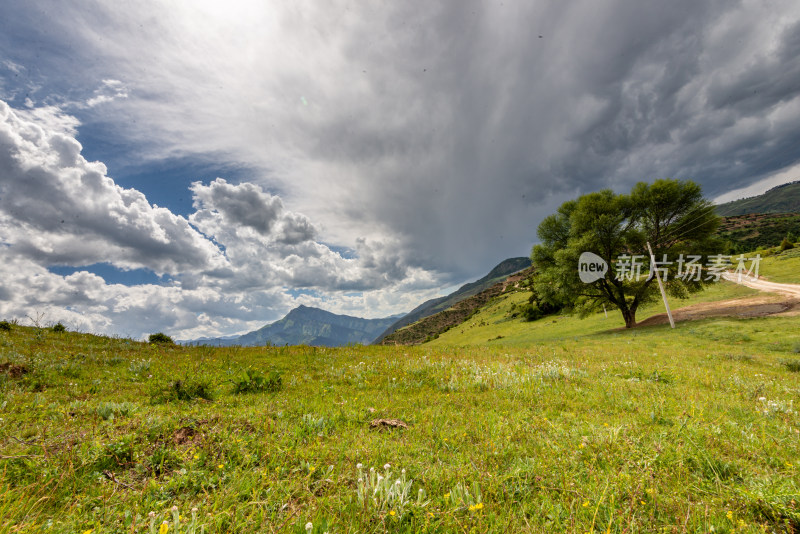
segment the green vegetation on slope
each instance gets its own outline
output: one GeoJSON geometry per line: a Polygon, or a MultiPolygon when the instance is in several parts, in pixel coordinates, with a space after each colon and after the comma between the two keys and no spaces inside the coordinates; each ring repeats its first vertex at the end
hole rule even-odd
{"type": "Polygon", "coordinates": [[[771,247],[779,245],[788,234],[800,235],[800,213],[780,213],[776,214],[752,214],[736,216],[724,217],[717,235],[726,242],[729,253],[741,253],[754,250],[760,247],[771,247]]]}
{"type": "MultiPolygon", "coordinates": [[[[412,324],[395,331],[382,339],[380,343],[384,345],[416,345],[434,339],[451,328],[464,322],[492,299],[502,294],[523,291],[518,285],[533,273],[531,267],[508,277],[475,295],[464,299],[447,309],[426,317],[412,324]]],[[[526,296],[531,292],[525,291],[526,296]]]]}
{"type": "MultiPolygon", "coordinates": [[[[73,533],[148,532],[151,510],[155,526],[179,513],[184,526],[193,510],[206,532],[306,532],[307,522],[312,532],[711,532],[793,532],[800,528],[800,464],[800,372],[800,330],[797,317],[705,320],[683,325],[675,332],[664,326],[601,332],[602,315],[584,320],[569,317],[544,319],[532,325],[540,333],[519,347],[488,344],[459,348],[442,344],[446,336],[421,347],[351,347],[335,349],[300,347],[217,348],[148,344],[10,325],[0,337],[0,531],[73,533]],[[409,428],[370,428],[378,419],[403,421],[409,428]],[[377,501],[360,498],[371,483],[378,485],[377,501]],[[387,478],[369,478],[370,466],[387,478]]],[[[719,285],[696,297],[719,297],[748,289],[719,285]]]]}
{"type": "Polygon", "coordinates": [[[509,275],[527,268],[531,265],[531,259],[524,257],[506,259],[496,266],[486,275],[480,279],[462,286],[451,294],[424,302],[413,310],[395,322],[374,341],[379,344],[389,335],[397,330],[427,317],[449,309],[464,300],[479,294],[505,279],[509,275]]]}
{"type": "Polygon", "coordinates": [[[734,201],[716,206],[716,210],[719,215],[724,216],[742,215],[754,213],[758,214],[769,213],[800,213],[800,180],[775,187],[761,195],[734,201]]]}

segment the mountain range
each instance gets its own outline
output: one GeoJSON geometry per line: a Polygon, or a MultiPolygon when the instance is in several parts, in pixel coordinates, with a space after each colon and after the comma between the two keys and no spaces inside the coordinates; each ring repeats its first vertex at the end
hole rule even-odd
{"type": "Polygon", "coordinates": [[[218,346],[308,345],[333,347],[351,344],[367,344],[373,341],[380,333],[397,320],[399,316],[376,319],[366,319],[344,315],[339,315],[320,309],[302,305],[290,311],[284,318],[241,336],[231,336],[220,338],[207,338],[181,342],[184,344],[218,346]]]}

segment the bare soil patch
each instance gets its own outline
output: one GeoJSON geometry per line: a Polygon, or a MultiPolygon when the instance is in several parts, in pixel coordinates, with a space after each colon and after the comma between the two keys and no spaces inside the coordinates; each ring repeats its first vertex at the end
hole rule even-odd
{"type": "MultiPolygon", "coordinates": [[[[672,311],[675,321],[699,320],[714,317],[730,317],[751,318],[784,315],[800,315],[800,299],[776,295],[759,295],[752,297],[747,297],[714,302],[699,303],[681,308],[672,311]]],[[[648,326],[668,323],[668,318],[665,312],[648,318],[638,323],[637,326],[648,326]]]]}
{"type": "Polygon", "coordinates": [[[23,365],[19,365],[13,364],[9,362],[0,363],[0,373],[7,373],[10,378],[18,379],[29,372],[28,366],[23,365]]]}

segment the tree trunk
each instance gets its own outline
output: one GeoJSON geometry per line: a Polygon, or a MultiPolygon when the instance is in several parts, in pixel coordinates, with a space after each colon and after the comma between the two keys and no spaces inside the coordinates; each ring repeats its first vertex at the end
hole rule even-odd
{"type": "Polygon", "coordinates": [[[635,310],[626,309],[628,310],[621,310],[625,323],[626,328],[631,328],[636,326],[635,314],[635,310]]]}

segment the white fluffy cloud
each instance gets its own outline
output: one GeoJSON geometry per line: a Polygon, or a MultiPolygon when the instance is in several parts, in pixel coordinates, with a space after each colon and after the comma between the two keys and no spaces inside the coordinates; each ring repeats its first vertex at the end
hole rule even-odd
{"type": "Polygon", "coordinates": [[[190,226],[187,220],[164,209],[151,206],[139,191],[118,187],[107,174],[103,163],[86,161],[81,154],[81,146],[65,124],[75,124],[54,111],[28,113],[29,119],[13,110],[4,102],[0,101],[0,210],[8,223],[3,227],[3,239],[15,252],[47,265],[87,265],[107,261],[125,269],[146,268],[158,273],[178,273],[187,270],[212,270],[224,268],[227,262],[217,247],[190,226]]]}
{"type": "Polygon", "coordinates": [[[356,257],[346,258],[315,240],[318,230],[307,216],[286,210],[280,198],[249,182],[233,184],[219,178],[206,185],[196,181],[191,187],[195,210],[188,219],[150,204],[141,192],[116,185],[101,162],[86,162],[76,138],[77,120],[52,107],[19,111],[0,101],[0,243],[3,259],[0,269],[0,317],[48,317],[88,331],[138,336],[158,330],[166,330],[181,338],[225,334],[259,326],[296,304],[324,305],[333,311],[355,312],[368,301],[374,314],[398,309],[396,299],[387,298],[393,290],[415,284],[402,301],[407,306],[430,294],[436,278],[419,269],[411,271],[392,253],[375,254],[385,245],[359,240],[356,257]],[[144,269],[171,276],[172,281],[163,285],[148,284],[133,286],[107,283],[101,276],[80,270],[64,277],[47,270],[55,266],[81,267],[103,262],[123,270],[144,269]],[[286,292],[290,287],[313,290],[294,303],[286,292]],[[371,291],[353,296],[352,291],[371,291]],[[342,299],[329,300],[338,293],[342,299]]]}

